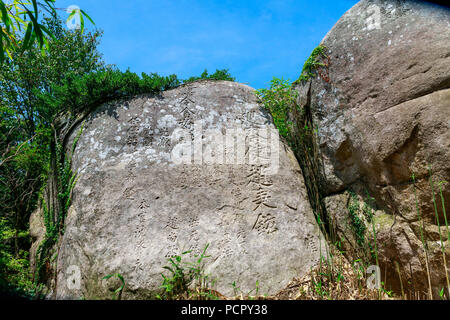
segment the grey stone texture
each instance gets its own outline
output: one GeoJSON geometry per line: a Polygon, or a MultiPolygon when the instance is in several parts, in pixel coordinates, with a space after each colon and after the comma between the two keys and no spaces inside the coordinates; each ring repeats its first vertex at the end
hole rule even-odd
{"type": "Polygon", "coordinates": [[[201,81],[164,92],[159,96],[139,96],[129,100],[102,105],[72,131],[66,147],[68,151],[83,126],[73,157],[72,169],[79,174],[73,193],[73,201],[66,219],[65,233],[60,242],[57,264],[57,283],[55,293],[56,299],[106,299],[111,297],[111,291],[121,285],[114,279],[102,281],[103,276],[114,273],[121,273],[126,281],[123,299],[142,299],[151,298],[161,291],[162,275],[168,258],[188,250],[193,252],[185,257],[191,261],[210,243],[205,261],[205,270],[215,282],[212,288],[225,295],[233,295],[233,281],[244,294],[254,289],[259,281],[259,294],[273,294],[287,285],[291,279],[305,273],[318,263],[321,249],[325,256],[325,245],[309,204],[301,171],[291,150],[281,141],[269,115],[259,106],[253,89],[245,85],[224,81],[201,81]],[[72,266],[79,268],[81,279],[79,290],[69,283],[75,274],[72,266]],[[233,129],[239,132],[232,143],[226,141],[226,132],[233,129]],[[184,162],[173,161],[175,156],[182,154],[184,162]],[[196,151],[181,154],[173,150],[196,151]],[[178,129],[184,129],[181,134],[173,134],[178,129]]]}

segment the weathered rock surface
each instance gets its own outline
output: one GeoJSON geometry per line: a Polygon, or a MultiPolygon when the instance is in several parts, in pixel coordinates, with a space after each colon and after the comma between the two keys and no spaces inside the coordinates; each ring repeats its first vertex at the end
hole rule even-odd
{"type": "Polygon", "coordinates": [[[36,271],[36,257],[39,246],[44,239],[45,235],[45,231],[44,218],[42,212],[43,211],[39,208],[34,211],[30,217],[30,225],[29,223],[30,236],[32,240],[32,245],[30,249],[30,266],[31,270],[36,271]]]}
{"type": "MultiPolygon", "coordinates": [[[[442,254],[437,243],[439,239],[429,181],[428,165],[432,166],[435,193],[440,181],[450,181],[450,40],[450,9],[421,1],[369,1],[363,0],[345,14],[322,41],[330,60],[330,65],[322,75],[299,85],[300,100],[309,102],[319,134],[321,162],[325,181],[321,189],[330,197],[325,200],[330,216],[338,217],[335,222],[340,235],[350,236],[345,231],[344,221],[348,221],[348,208],[342,205],[343,198],[347,199],[346,190],[355,189],[363,199],[366,191],[376,199],[379,209],[375,217],[378,230],[379,254],[382,271],[394,287],[398,288],[398,276],[394,262],[399,262],[404,286],[414,291],[427,291],[426,271],[411,173],[416,175],[416,191],[420,206],[420,212],[431,232],[425,232],[430,251],[430,262],[434,292],[446,286],[442,254]]],[[[443,185],[443,197],[448,210],[450,206],[450,191],[448,183],[443,185]]],[[[444,223],[441,201],[436,192],[441,227],[444,223]]],[[[445,227],[441,229],[444,239],[448,239],[445,227]]]]}
{"type": "MultiPolygon", "coordinates": [[[[325,245],[323,241],[308,201],[300,169],[291,150],[280,141],[270,117],[258,106],[253,89],[244,85],[222,81],[217,82],[205,81],[184,86],[163,93],[159,96],[140,96],[125,102],[107,104],[100,107],[86,119],[73,156],[72,170],[79,173],[73,193],[73,201],[66,219],[65,233],[59,244],[55,297],[59,299],[94,298],[109,298],[116,283],[101,281],[104,276],[117,272],[125,276],[126,286],[122,298],[148,298],[160,291],[161,275],[169,257],[190,250],[199,255],[208,242],[206,271],[216,282],[213,288],[226,295],[233,295],[232,281],[245,293],[251,291],[259,280],[260,294],[272,294],[283,288],[292,278],[303,274],[316,264],[325,245]],[[233,140],[220,140],[221,135],[233,128],[241,129],[233,140]],[[181,163],[174,161],[176,155],[183,157],[190,154],[193,135],[195,155],[181,163]],[[80,288],[72,281],[79,271],[81,277],[80,288]],[[184,134],[177,138],[173,134],[176,128],[182,128],[184,134]],[[215,139],[211,139],[211,129],[216,129],[215,139]],[[198,136],[200,122],[203,128],[198,136]]],[[[71,134],[66,149],[70,149],[81,128],[80,124],[71,134]]]]}

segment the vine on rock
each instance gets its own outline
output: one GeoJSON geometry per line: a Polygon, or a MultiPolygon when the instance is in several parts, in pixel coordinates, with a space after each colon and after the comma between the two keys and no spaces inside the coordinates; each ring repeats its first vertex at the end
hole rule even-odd
{"type": "Polygon", "coordinates": [[[63,145],[57,141],[51,156],[55,158],[52,162],[52,170],[58,174],[51,175],[46,187],[47,193],[45,197],[41,194],[40,199],[42,204],[45,228],[46,232],[43,240],[39,246],[36,255],[37,265],[36,263],[35,285],[47,283],[52,273],[52,269],[51,264],[56,256],[55,248],[54,247],[57,243],[60,235],[64,233],[64,224],[71,201],[72,191],[77,181],[77,174],[73,172],[71,168],[72,162],[72,156],[83,130],[83,123],[75,138],[69,155],[66,155],[63,145]]]}

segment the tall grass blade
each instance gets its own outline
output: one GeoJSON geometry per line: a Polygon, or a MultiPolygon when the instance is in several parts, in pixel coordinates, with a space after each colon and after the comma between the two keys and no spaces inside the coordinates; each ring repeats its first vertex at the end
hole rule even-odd
{"type": "Polygon", "coordinates": [[[421,240],[425,255],[425,259],[427,275],[428,280],[429,294],[429,299],[433,299],[432,289],[431,285],[431,281],[429,265],[428,258],[428,252],[424,237],[424,222],[421,216],[417,196],[415,181],[415,175],[416,174],[412,173],[411,177],[413,181],[413,187],[415,200],[417,215],[418,215],[419,227],[421,236],[421,240]]]}
{"type": "Polygon", "coordinates": [[[440,244],[443,257],[443,260],[445,272],[447,284],[447,288],[450,298],[450,285],[447,266],[446,259],[445,251],[445,247],[443,242],[438,213],[436,201],[434,191],[434,185],[432,177],[432,170],[430,165],[429,167],[429,177],[430,175],[429,182],[431,187],[433,204],[435,213],[436,221],[438,227],[440,240],[440,244]]]}

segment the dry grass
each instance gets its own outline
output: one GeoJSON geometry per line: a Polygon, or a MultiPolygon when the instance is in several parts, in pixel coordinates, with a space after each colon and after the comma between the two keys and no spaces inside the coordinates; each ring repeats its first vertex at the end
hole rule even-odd
{"type": "Polygon", "coordinates": [[[195,300],[214,297],[221,300],[391,300],[402,299],[382,289],[368,289],[366,283],[366,276],[365,271],[360,261],[351,263],[340,253],[338,252],[328,259],[323,259],[321,264],[303,276],[292,280],[286,287],[273,296],[261,296],[263,295],[251,296],[242,294],[231,297],[227,297],[216,291],[210,290],[197,290],[197,292],[189,297],[184,296],[182,299],[195,300]]]}
{"type": "Polygon", "coordinates": [[[275,297],[276,299],[287,300],[391,300],[395,298],[389,296],[385,291],[381,290],[367,288],[365,274],[360,267],[359,263],[350,264],[343,256],[336,256],[332,258],[333,264],[329,263],[325,265],[318,266],[302,277],[294,280],[284,289],[279,292],[275,297]]]}

